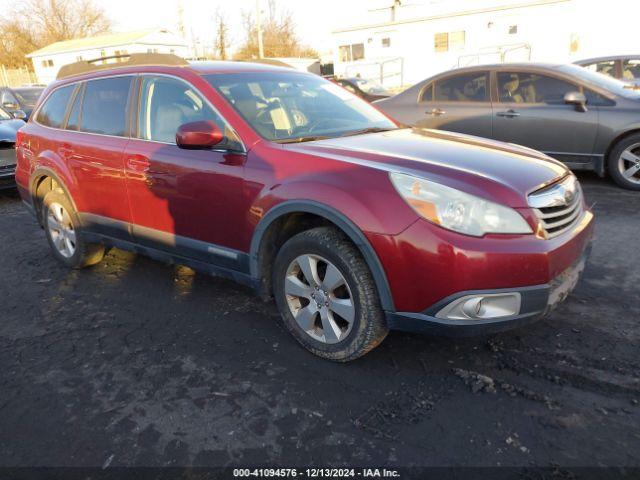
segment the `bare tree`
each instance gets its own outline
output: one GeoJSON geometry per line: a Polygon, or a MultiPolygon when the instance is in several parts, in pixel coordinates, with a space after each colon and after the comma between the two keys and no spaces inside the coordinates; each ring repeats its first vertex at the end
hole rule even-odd
{"type": "MultiPolygon", "coordinates": [[[[292,14],[286,10],[279,10],[275,0],[269,0],[267,17],[262,27],[265,58],[288,57],[316,57],[319,55],[313,49],[301,45],[295,31],[295,24],[292,14]]],[[[235,55],[235,59],[253,59],[258,58],[258,35],[256,22],[252,13],[245,12],[243,15],[246,35],[244,43],[235,55]]]]}
{"type": "Polygon", "coordinates": [[[24,0],[13,8],[0,22],[0,30],[3,34],[0,38],[0,64],[11,66],[21,66],[28,63],[24,56],[32,51],[54,42],[93,35],[108,32],[112,24],[103,10],[95,5],[92,0],[24,0]]]}
{"type": "Polygon", "coordinates": [[[229,33],[227,24],[226,19],[223,12],[218,8],[216,11],[215,21],[217,29],[215,42],[214,49],[214,53],[217,58],[223,60],[227,60],[227,50],[229,45],[229,41],[228,37],[229,33]]]}

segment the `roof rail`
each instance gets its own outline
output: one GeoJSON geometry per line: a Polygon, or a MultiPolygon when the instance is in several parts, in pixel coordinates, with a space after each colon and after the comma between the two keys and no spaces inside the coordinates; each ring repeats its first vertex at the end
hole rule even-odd
{"type": "Polygon", "coordinates": [[[95,71],[133,66],[146,65],[185,66],[189,64],[185,59],[173,54],[151,53],[131,53],[131,54],[102,57],[93,60],[81,61],[65,65],[61,67],[56,77],[58,80],[72,76],[95,71]],[[119,61],[115,62],[98,64],[98,62],[122,58],[128,58],[128,61],[119,61]]]}

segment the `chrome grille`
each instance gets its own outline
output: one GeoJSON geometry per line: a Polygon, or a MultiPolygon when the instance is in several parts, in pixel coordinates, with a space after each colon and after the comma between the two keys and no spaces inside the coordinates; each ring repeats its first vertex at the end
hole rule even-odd
{"type": "Polygon", "coordinates": [[[559,235],[573,227],[580,219],[583,213],[583,201],[581,188],[575,176],[571,175],[561,181],[537,191],[528,196],[528,203],[532,208],[540,222],[540,226],[545,238],[552,238],[559,235]]]}

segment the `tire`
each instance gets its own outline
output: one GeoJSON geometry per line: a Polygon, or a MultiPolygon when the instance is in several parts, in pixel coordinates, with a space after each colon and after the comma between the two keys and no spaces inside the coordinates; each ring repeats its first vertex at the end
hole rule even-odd
{"type": "Polygon", "coordinates": [[[43,226],[54,257],[69,268],[79,269],[99,263],[104,255],[105,249],[104,245],[88,243],[84,241],[78,216],[72,204],[62,189],[57,188],[47,193],[43,201],[42,212],[43,226]]]}
{"type": "Polygon", "coordinates": [[[640,191],[640,133],[636,133],[624,138],[615,145],[608,158],[608,167],[609,173],[615,182],[623,188],[631,190],[640,191]],[[624,172],[631,173],[631,176],[625,176],[624,172]]]}
{"type": "Polygon", "coordinates": [[[320,357],[339,362],[351,361],[365,354],[382,342],[388,331],[375,284],[371,272],[358,250],[340,231],[329,227],[319,227],[297,234],[286,242],[278,252],[273,271],[273,291],[285,328],[309,351],[320,357]]]}

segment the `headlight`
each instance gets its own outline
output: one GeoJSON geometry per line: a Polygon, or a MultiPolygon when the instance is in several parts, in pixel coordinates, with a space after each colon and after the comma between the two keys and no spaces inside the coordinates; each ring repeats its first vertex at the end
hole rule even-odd
{"type": "Polygon", "coordinates": [[[450,230],[473,236],[482,236],[487,233],[524,234],[532,233],[532,229],[520,214],[512,209],[437,183],[409,175],[397,173],[391,173],[390,178],[397,191],[414,210],[419,215],[431,222],[450,230]]]}

